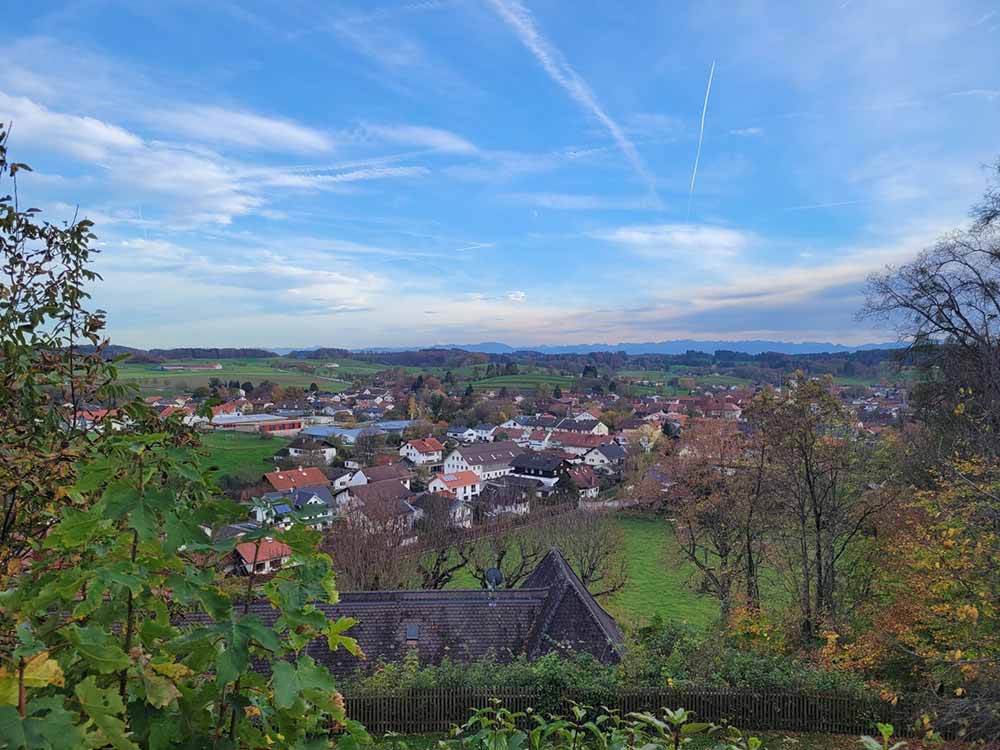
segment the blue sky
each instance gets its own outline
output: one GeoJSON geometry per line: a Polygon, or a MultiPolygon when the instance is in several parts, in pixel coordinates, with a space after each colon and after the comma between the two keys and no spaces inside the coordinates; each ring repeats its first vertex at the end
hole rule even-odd
{"type": "Polygon", "coordinates": [[[6,9],[7,42],[0,51],[0,118],[13,122],[12,154],[37,170],[19,183],[21,195],[53,219],[69,219],[77,206],[98,225],[103,281],[93,292],[116,342],[138,346],[396,346],[500,340],[514,344],[761,338],[859,343],[892,337],[853,320],[866,274],[909,258],[940,234],[964,222],[1000,153],[1000,10],[994,1],[668,2],[574,2],[570,0],[448,0],[353,2],[36,1],[6,9]],[[701,121],[712,63],[715,68],[701,137],[701,121]]]}

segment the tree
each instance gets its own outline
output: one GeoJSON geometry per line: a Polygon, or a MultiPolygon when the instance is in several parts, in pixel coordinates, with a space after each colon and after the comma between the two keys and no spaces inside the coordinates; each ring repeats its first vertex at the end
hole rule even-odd
{"type": "Polygon", "coordinates": [[[595,596],[605,596],[624,588],[628,578],[628,562],[624,552],[625,548],[624,532],[611,515],[597,512],[577,511],[559,517],[551,526],[552,534],[552,545],[559,549],[581,581],[595,596]]]}
{"type": "Polygon", "coordinates": [[[381,431],[373,429],[365,429],[360,432],[357,437],[353,449],[353,455],[365,465],[369,466],[374,464],[375,458],[380,450],[385,444],[385,435],[381,431]]]}
{"type": "MultiPolygon", "coordinates": [[[[85,427],[80,416],[85,404],[113,402],[125,395],[115,383],[114,368],[104,362],[103,315],[85,310],[86,288],[99,279],[89,266],[93,256],[91,222],[85,220],[62,227],[37,222],[34,209],[22,212],[15,198],[0,197],[0,250],[3,260],[0,287],[0,361],[3,377],[0,387],[0,524],[0,581],[5,570],[20,569],[21,562],[32,550],[32,540],[41,539],[58,518],[55,508],[64,488],[73,482],[83,450],[81,440],[85,427]],[[95,348],[89,353],[83,350],[85,344],[95,348]]],[[[6,131],[0,124],[0,196],[7,188],[2,183],[9,180],[16,195],[16,174],[27,166],[7,161],[6,131]]],[[[90,437],[99,443],[107,433],[99,430],[90,437]]]]}
{"type": "Polygon", "coordinates": [[[416,570],[420,577],[420,587],[426,589],[443,589],[454,580],[455,575],[468,564],[471,544],[464,539],[463,530],[455,526],[451,514],[452,498],[436,495],[424,495],[422,506],[424,515],[417,525],[418,542],[422,550],[416,558],[416,570]]]}
{"type": "MultiPolygon", "coordinates": [[[[261,530],[239,539],[258,550],[266,533],[289,546],[296,563],[263,585],[253,569],[243,580],[224,579],[214,563],[232,556],[235,539],[215,543],[203,530],[244,517],[243,511],[220,498],[197,453],[197,436],[176,420],[161,420],[131,389],[114,386],[115,368],[100,357],[102,317],[83,309],[86,296],[78,282],[97,282],[89,268],[91,235],[88,221],[54,231],[4,198],[0,202],[0,245],[5,273],[0,292],[1,373],[5,384],[18,383],[17,393],[1,395],[0,418],[6,544],[30,554],[30,571],[22,570],[17,556],[0,570],[4,587],[0,624],[0,740],[8,749],[223,747],[263,748],[273,743],[267,732],[279,732],[288,745],[308,746],[326,738],[330,722],[345,722],[344,703],[329,672],[303,651],[308,642],[323,636],[332,648],[358,649],[344,633],[351,623],[317,617],[313,603],[336,601],[330,558],[315,553],[319,535],[299,526],[288,532],[261,530]],[[66,412],[61,409],[63,393],[104,397],[120,429],[99,428],[84,435],[74,399],[66,412]],[[271,626],[251,612],[251,601],[259,596],[278,616],[271,626]],[[98,346],[96,359],[79,354],[80,338],[98,346]],[[10,469],[20,472],[17,484],[7,484],[10,469]],[[32,425],[18,424],[33,411],[32,425]],[[46,403],[45,390],[60,398],[46,403]]],[[[7,162],[6,137],[0,129],[0,174],[12,178],[24,166],[7,162]]]]}
{"type": "Polygon", "coordinates": [[[316,382],[311,382],[308,388],[309,392],[313,393],[318,392],[319,388],[316,382]]]}
{"type": "Polygon", "coordinates": [[[556,399],[562,399],[563,393],[561,388],[557,383],[553,390],[553,397],[556,399]]]}
{"type": "Polygon", "coordinates": [[[503,577],[503,586],[507,588],[515,588],[532,572],[549,548],[545,532],[536,527],[520,528],[511,528],[509,524],[499,521],[494,521],[490,533],[484,535],[471,549],[468,554],[468,568],[470,573],[480,584],[483,588],[487,587],[485,574],[488,569],[493,568],[500,570],[503,577]]]}
{"type": "Polygon", "coordinates": [[[676,518],[675,538],[687,558],[698,568],[704,588],[719,601],[721,620],[726,623],[738,602],[754,610],[759,606],[759,572],[768,517],[768,498],[770,489],[767,476],[770,459],[766,433],[757,432],[751,437],[745,436],[728,423],[707,422],[698,425],[686,434],[682,443],[670,458],[669,469],[671,480],[670,507],[676,518]],[[744,597],[739,602],[740,588],[744,597]]]}
{"type": "Polygon", "coordinates": [[[837,619],[841,576],[861,567],[856,556],[866,554],[865,546],[854,543],[875,532],[879,515],[895,501],[890,468],[879,460],[886,457],[856,438],[850,419],[837,399],[830,392],[831,381],[809,380],[799,371],[779,394],[768,390],[758,397],[750,410],[755,429],[763,431],[771,448],[770,479],[778,502],[776,531],[780,536],[781,559],[791,587],[799,595],[801,635],[807,642],[817,636],[821,625],[837,619]]]}
{"type": "Polygon", "coordinates": [[[399,553],[406,538],[410,533],[399,521],[394,501],[382,502],[370,502],[333,528],[324,541],[324,549],[332,556],[339,581],[344,590],[351,591],[404,589],[414,586],[413,559],[399,553]]]}
{"type": "Polygon", "coordinates": [[[997,206],[1000,193],[995,186],[976,211],[976,220],[970,228],[949,234],[909,263],[869,277],[866,304],[860,316],[895,323],[901,339],[909,344],[911,355],[928,376],[913,390],[918,416],[929,423],[945,440],[942,456],[953,446],[966,446],[969,450],[994,455],[1000,452],[1000,304],[1000,221],[997,206]]]}
{"type": "Polygon", "coordinates": [[[254,389],[253,385],[251,381],[246,381],[241,384],[240,388],[247,394],[250,394],[254,389]]]}

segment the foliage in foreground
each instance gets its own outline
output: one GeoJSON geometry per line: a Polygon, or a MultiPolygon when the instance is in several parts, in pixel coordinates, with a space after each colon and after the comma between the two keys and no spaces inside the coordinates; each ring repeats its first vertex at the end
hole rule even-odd
{"type": "MultiPolygon", "coordinates": [[[[345,633],[351,621],[330,621],[315,603],[337,601],[330,557],[317,553],[318,535],[299,527],[275,535],[292,549],[292,565],[260,586],[252,573],[233,587],[217,563],[231,556],[235,540],[215,543],[205,531],[244,515],[221,499],[198,461],[194,436],[177,421],[162,422],[131,390],[115,386],[115,365],[103,362],[102,315],[85,311],[86,288],[98,278],[89,268],[92,236],[86,220],[61,229],[37,222],[35,210],[20,211],[15,198],[0,198],[0,346],[0,501],[0,747],[8,749],[191,748],[329,747],[331,725],[345,725],[344,744],[364,738],[363,729],[345,719],[344,703],[328,671],[302,651],[313,638],[325,637],[331,648],[358,649],[345,633]],[[275,617],[259,618],[250,609],[249,598],[264,596],[275,617]],[[78,468],[85,461],[101,468],[79,477],[78,468]]],[[[4,130],[0,127],[0,181],[28,167],[7,161],[4,130]]],[[[267,531],[240,538],[257,552],[267,531]]]]}

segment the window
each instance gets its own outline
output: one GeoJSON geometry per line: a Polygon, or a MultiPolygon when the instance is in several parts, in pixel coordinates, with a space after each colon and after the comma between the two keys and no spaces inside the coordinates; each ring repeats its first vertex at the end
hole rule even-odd
{"type": "Polygon", "coordinates": [[[410,623],[405,625],[405,635],[407,641],[415,641],[419,640],[419,635],[420,629],[418,624],[410,623]]]}

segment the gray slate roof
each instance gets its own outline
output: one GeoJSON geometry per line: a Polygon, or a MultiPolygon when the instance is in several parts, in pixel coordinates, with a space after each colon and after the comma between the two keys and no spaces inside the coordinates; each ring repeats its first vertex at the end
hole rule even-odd
{"type": "MultiPolygon", "coordinates": [[[[437,664],[446,659],[464,663],[490,656],[506,662],[522,654],[532,659],[550,651],[586,652],[607,663],[618,661],[623,637],[613,619],[594,601],[558,551],[552,549],[520,588],[489,592],[481,590],[444,590],[388,591],[343,593],[337,605],[318,605],[328,618],[350,617],[359,621],[346,634],[357,639],[368,660],[362,661],[341,650],[331,653],[325,638],[313,640],[305,651],[339,676],[400,660],[412,650],[423,664],[437,664]],[[407,641],[407,626],[417,625],[418,638],[407,641]]],[[[251,603],[250,612],[271,625],[278,615],[265,601],[251,603]]],[[[205,615],[187,616],[187,622],[204,624],[209,621],[205,615]]]]}

